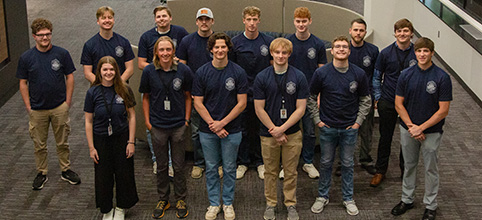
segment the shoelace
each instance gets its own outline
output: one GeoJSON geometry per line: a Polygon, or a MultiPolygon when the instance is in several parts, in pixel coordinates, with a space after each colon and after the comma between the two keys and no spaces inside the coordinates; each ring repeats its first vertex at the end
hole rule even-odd
{"type": "Polygon", "coordinates": [[[186,205],[184,201],[182,200],[181,200],[177,202],[176,207],[176,208],[181,209],[185,209],[186,205]]]}
{"type": "Polygon", "coordinates": [[[158,203],[156,208],[160,209],[164,209],[166,202],[165,201],[162,201],[158,202],[158,203]]]}

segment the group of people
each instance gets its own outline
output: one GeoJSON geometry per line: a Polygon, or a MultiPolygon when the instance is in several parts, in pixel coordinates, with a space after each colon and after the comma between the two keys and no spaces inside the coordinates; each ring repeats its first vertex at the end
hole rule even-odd
{"type": "MultiPolygon", "coordinates": [[[[195,162],[191,172],[192,178],[201,178],[205,169],[209,205],[204,219],[214,220],[222,210],[226,220],[236,219],[233,204],[236,180],[243,177],[251,165],[256,168],[260,179],[264,179],[266,206],[263,216],[265,220],[274,220],[276,215],[278,177],[283,179],[283,196],[289,220],[299,219],[296,207],[297,169],[300,157],[304,162],[302,169],[311,178],[319,178],[317,196],[311,208],[312,213],[321,213],[329,202],[333,163],[338,147],[339,151],[343,203],[349,215],[357,215],[359,211],[353,197],[354,155],[358,134],[361,138],[359,161],[363,169],[373,175],[370,186],[377,187],[385,179],[393,134],[397,121],[400,117],[401,146],[400,163],[403,181],[401,202],[392,209],[392,215],[400,215],[413,208],[416,173],[420,150],[423,156],[426,182],[423,202],[427,205],[422,219],[436,219],[438,184],[437,153],[452,95],[450,77],[432,62],[434,43],[424,36],[412,44],[413,26],[407,19],[398,20],[394,26],[395,42],[379,52],[378,47],[365,41],[367,24],[361,19],[353,20],[349,29],[350,39],[341,35],[332,41],[333,62],[327,63],[325,44],[310,32],[311,14],[307,7],[299,7],[294,10],[295,33],[283,38],[274,38],[260,32],[261,10],[254,6],[245,7],[241,16],[246,30],[232,39],[223,32],[213,32],[214,16],[210,8],[200,8],[196,15],[197,31],[190,34],[182,27],[171,24],[172,14],[168,7],[160,6],[153,10],[156,26],[143,34],[139,42],[138,67],[143,70],[138,90],[142,95],[142,107],[157,180],[158,202],[151,216],[156,219],[162,218],[169,207],[170,176],[173,182],[176,216],[181,219],[188,216],[185,154],[187,129],[191,129],[195,162]],[[370,156],[374,113],[376,108],[380,116],[380,139],[376,164],[370,156]],[[313,163],[316,138],[315,128],[319,129],[321,155],[319,172],[313,163]]],[[[94,163],[96,204],[105,219],[124,219],[125,211],[138,202],[134,173],[135,133],[136,122],[134,108],[136,101],[128,82],[133,73],[134,55],[128,40],[113,31],[115,11],[104,5],[96,13],[99,32],[85,43],[81,58],[85,77],[92,84],[85,96],[85,129],[90,155],[94,163]],[[113,185],[117,202],[113,206],[113,185]]],[[[63,179],[73,184],[80,184],[80,177],[70,169],[68,137],[70,130],[68,114],[72,98],[75,67],[67,50],[51,45],[52,23],[40,17],[32,22],[31,29],[36,45],[21,56],[17,72],[22,97],[29,115],[30,134],[34,142],[38,174],[33,183],[33,190],[41,190],[47,180],[47,149],[46,142],[49,124],[53,127],[63,179]]]]}

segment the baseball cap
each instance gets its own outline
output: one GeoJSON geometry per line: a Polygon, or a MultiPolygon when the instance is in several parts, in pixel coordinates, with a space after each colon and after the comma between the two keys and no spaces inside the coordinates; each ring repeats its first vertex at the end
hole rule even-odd
{"type": "Polygon", "coordinates": [[[196,19],[200,17],[205,16],[210,18],[214,18],[213,15],[212,11],[208,8],[202,8],[197,11],[196,19]]]}

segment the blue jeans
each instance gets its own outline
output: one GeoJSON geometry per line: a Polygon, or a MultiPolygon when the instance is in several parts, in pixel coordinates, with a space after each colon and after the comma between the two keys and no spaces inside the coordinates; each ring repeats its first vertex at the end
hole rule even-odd
{"type": "Polygon", "coordinates": [[[216,134],[210,133],[199,132],[199,136],[204,156],[206,168],[206,182],[209,201],[211,206],[220,206],[220,194],[221,189],[218,168],[222,161],[224,177],[223,178],[223,188],[222,197],[224,205],[232,205],[234,199],[236,175],[236,163],[238,148],[242,138],[242,133],[240,132],[230,134],[226,137],[221,139],[216,134]]]}
{"type": "Polygon", "coordinates": [[[353,200],[353,192],[354,152],[357,141],[358,129],[333,128],[323,127],[320,130],[320,145],[321,149],[320,170],[320,174],[318,190],[318,196],[328,199],[329,197],[329,192],[331,185],[332,168],[337,146],[339,146],[340,159],[341,163],[342,195],[344,201],[348,201],[353,200]]]}
{"type": "Polygon", "coordinates": [[[198,166],[199,167],[204,168],[205,161],[202,148],[200,141],[199,132],[200,120],[203,120],[194,108],[192,109],[191,118],[191,129],[192,133],[191,135],[193,148],[194,160],[194,166],[198,166]]]}
{"type": "Polygon", "coordinates": [[[305,164],[312,164],[314,155],[315,145],[316,141],[315,130],[314,131],[315,126],[311,117],[311,115],[307,110],[302,118],[303,133],[302,148],[301,156],[305,164]]]}

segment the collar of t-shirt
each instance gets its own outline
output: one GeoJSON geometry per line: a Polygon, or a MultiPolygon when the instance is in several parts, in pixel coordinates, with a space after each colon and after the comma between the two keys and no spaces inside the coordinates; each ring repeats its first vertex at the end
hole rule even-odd
{"type": "Polygon", "coordinates": [[[346,73],[348,71],[349,67],[350,66],[342,67],[338,67],[334,66],[337,71],[342,73],[346,73]]]}
{"type": "MultiPolygon", "coordinates": [[[[169,70],[167,71],[164,72],[174,71],[177,71],[178,67],[178,63],[174,61],[173,61],[171,66],[169,70]]],[[[155,66],[155,70],[157,71],[158,70],[163,70],[162,66],[155,66]]]]}
{"type": "Polygon", "coordinates": [[[164,35],[170,32],[170,27],[167,31],[163,32],[159,31],[157,27],[156,26],[156,30],[160,35],[164,35]]]}
{"type": "MultiPolygon", "coordinates": [[[[414,43],[410,43],[409,47],[404,50],[401,51],[405,51],[410,50],[413,44],[414,43]]],[[[396,48],[400,50],[401,50],[396,42],[396,40],[394,43],[396,48]]]]}

